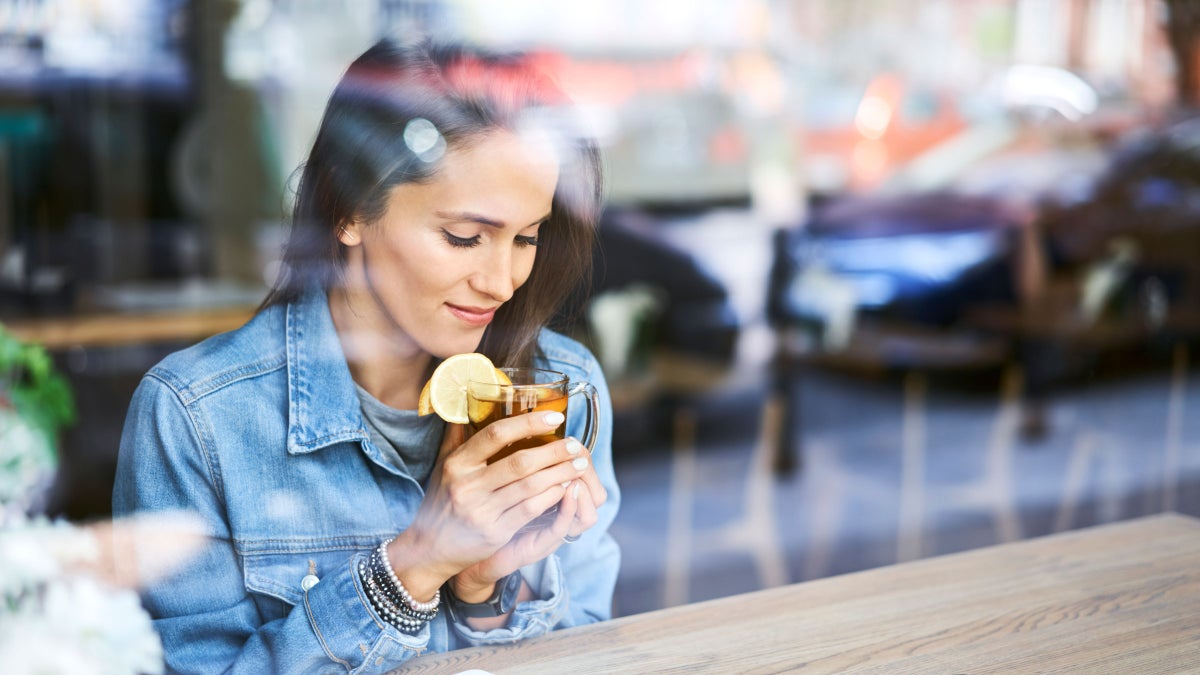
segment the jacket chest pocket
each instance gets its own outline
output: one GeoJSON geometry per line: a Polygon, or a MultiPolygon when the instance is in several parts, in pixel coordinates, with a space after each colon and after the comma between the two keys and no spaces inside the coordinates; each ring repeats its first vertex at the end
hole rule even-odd
{"type": "Polygon", "coordinates": [[[277,540],[266,542],[244,542],[240,547],[246,588],[258,607],[264,621],[270,621],[284,616],[303,599],[307,584],[313,581],[305,579],[311,575],[318,580],[328,575],[349,573],[350,560],[358,551],[367,551],[378,545],[378,540],[365,537],[353,540],[281,542],[277,540]]]}

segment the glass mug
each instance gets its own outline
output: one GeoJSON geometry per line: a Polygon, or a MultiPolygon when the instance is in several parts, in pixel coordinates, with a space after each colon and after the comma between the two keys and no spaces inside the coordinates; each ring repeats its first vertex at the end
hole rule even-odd
{"type": "MultiPolygon", "coordinates": [[[[467,390],[470,425],[475,433],[497,420],[536,411],[557,411],[566,416],[569,398],[581,393],[586,399],[584,438],[579,439],[589,456],[596,442],[599,414],[599,404],[595,387],[586,381],[572,384],[566,375],[555,371],[527,368],[499,368],[510,380],[511,384],[499,384],[492,382],[468,382],[467,390]]],[[[565,438],[566,420],[551,432],[518,440],[499,451],[488,460],[489,465],[518,451],[541,446],[565,438]]],[[[556,505],[523,527],[522,531],[545,526],[551,523],[558,509],[556,505]]]]}

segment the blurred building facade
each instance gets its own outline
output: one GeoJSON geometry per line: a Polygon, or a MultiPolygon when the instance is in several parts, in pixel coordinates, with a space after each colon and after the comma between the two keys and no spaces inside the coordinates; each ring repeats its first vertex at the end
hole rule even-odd
{"type": "Polygon", "coordinates": [[[1058,66],[1084,76],[1099,88],[1152,107],[1172,103],[1174,70],[1167,36],[1168,4],[1159,0],[779,0],[558,3],[536,0],[499,4],[466,0],[220,0],[206,3],[181,0],[7,0],[0,4],[0,110],[4,117],[0,220],[1,280],[9,301],[35,309],[93,301],[73,294],[90,283],[195,276],[260,285],[289,204],[289,182],[311,139],[325,96],[347,61],[378,35],[425,32],[536,52],[574,93],[606,148],[612,200],[616,203],[754,201],[777,221],[795,217],[811,184],[824,191],[874,183],[888,167],[964,121],[991,76],[1014,63],[1058,66]],[[900,93],[877,96],[867,90],[884,74],[899,83],[900,93]]]}

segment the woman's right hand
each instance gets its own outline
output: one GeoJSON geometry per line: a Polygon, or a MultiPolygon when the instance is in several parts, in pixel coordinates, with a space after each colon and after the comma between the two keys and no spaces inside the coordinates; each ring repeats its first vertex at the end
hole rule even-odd
{"type": "Polygon", "coordinates": [[[489,466],[487,460],[506,446],[521,439],[550,433],[564,422],[561,412],[537,412],[498,420],[466,440],[465,426],[449,425],[423,501],[411,525],[391,543],[388,554],[394,570],[414,597],[427,600],[450,577],[492,554],[508,543],[522,526],[560,501],[565,493],[564,484],[585,474],[589,456],[573,438],[517,452],[489,466]]]}

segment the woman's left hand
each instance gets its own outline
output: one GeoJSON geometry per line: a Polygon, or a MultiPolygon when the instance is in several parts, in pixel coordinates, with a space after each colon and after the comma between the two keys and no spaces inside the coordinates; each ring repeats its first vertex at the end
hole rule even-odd
{"type": "Polygon", "coordinates": [[[470,602],[491,596],[496,582],[520,568],[546,557],[568,542],[567,537],[576,538],[593,526],[598,520],[597,509],[608,497],[593,469],[589,469],[581,478],[572,481],[559,505],[558,513],[549,526],[521,532],[491,556],[465,569],[450,580],[456,596],[470,602]],[[595,501],[598,494],[600,502],[595,501]]]}

